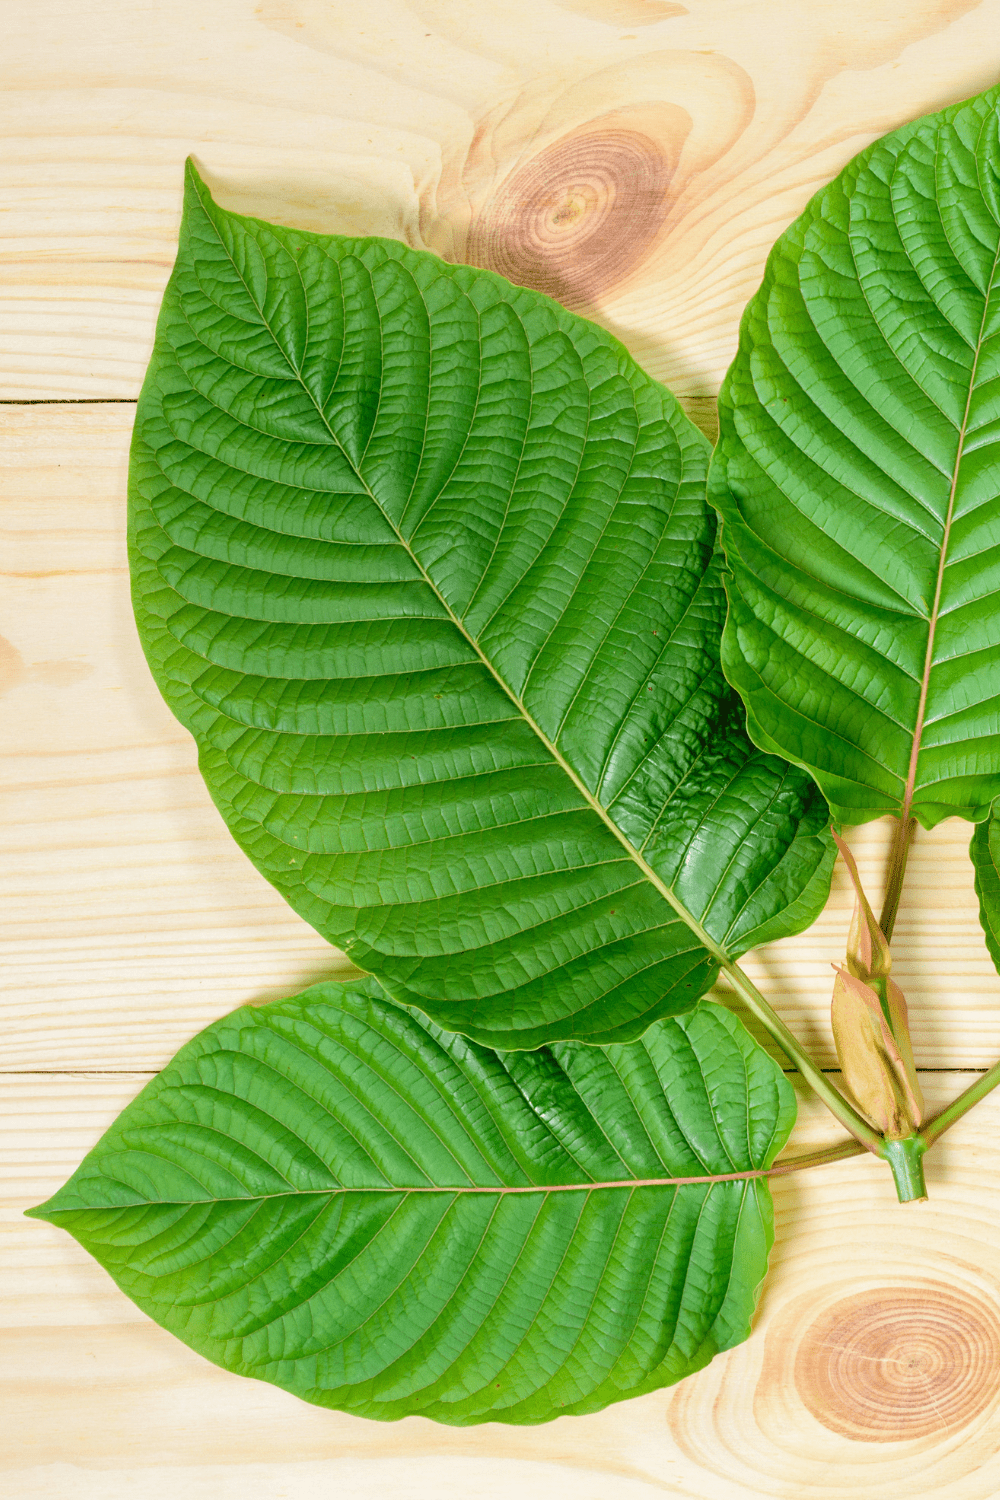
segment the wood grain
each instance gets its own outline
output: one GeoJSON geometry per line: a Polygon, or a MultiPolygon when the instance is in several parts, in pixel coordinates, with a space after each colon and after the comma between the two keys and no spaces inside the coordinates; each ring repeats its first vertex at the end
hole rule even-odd
{"type": "Polygon", "coordinates": [[[856,1441],[881,1442],[922,1437],[965,1426],[994,1405],[1000,1386],[1000,1324],[989,1301],[966,1289],[957,1290],[942,1280],[926,1280],[845,1295],[840,1288],[832,1303],[827,1292],[819,1314],[813,1302],[805,1331],[798,1338],[792,1370],[794,1389],[813,1417],[829,1430],[856,1441]]]}
{"type": "MultiPolygon", "coordinates": [[[[506,0],[213,0],[36,0],[4,8],[4,150],[0,158],[0,400],[109,403],[0,407],[0,774],[2,786],[0,1089],[4,1150],[0,1211],[2,1488],[17,1500],[265,1500],[468,1495],[476,1500],[740,1500],[924,1496],[988,1500],[1000,1492],[998,1096],[952,1131],[929,1157],[930,1203],[899,1209],[880,1164],[860,1158],[775,1181],[778,1243],[754,1338],[673,1391],[537,1429],[444,1429],[417,1418],[385,1426],[311,1408],[272,1388],[215,1370],[142,1316],[67,1235],[20,1215],[58,1185],[143,1082],[197,1029],[245,1000],[265,1002],[350,967],[290,911],[232,844],[197,775],[193,746],[158,699],[138,646],[129,608],[123,539],[125,476],[132,412],[175,248],[183,157],[193,151],[225,206],[318,231],[386,235],[503,271],[554,294],[611,328],[711,431],[715,394],[770,244],[816,189],[870,139],[914,115],[974,92],[1000,77],[1000,0],[506,0]]],[[[981,942],[963,824],[950,820],[915,843],[893,950],[922,1068],[983,1068],[1000,1055],[1000,983],[981,942]]],[[[756,953],[746,966],[808,1047],[830,1067],[830,962],[843,954],[852,896],[839,872],[828,908],[810,933],[756,953]]],[[[877,897],[889,829],[876,823],[851,835],[868,892],[877,897]]],[[[793,1141],[798,1150],[833,1139],[839,1128],[806,1098],[793,1141]]],[[[931,1106],[958,1092],[970,1075],[922,1072],[931,1106]]]]}
{"type": "Polygon", "coordinates": [[[0,396],[10,399],[134,397],[149,354],[156,308],[175,251],[182,159],[193,151],[225,206],[325,232],[389,234],[459,259],[477,258],[562,293],[611,328],[710,425],[712,398],[731,355],[740,311],[757,284],[768,247],[816,189],[870,139],[914,115],[977,91],[1000,76],[1000,0],[733,0],[690,0],[684,5],[644,0],[512,0],[502,6],[430,0],[218,0],[36,2],[6,8],[4,34],[6,144],[2,168],[0,396]]]}
{"type": "Polygon", "coordinates": [[[0,815],[3,971],[6,977],[0,1048],[3,1068],[158,1068],[196,1030],[235,1005],[291,993],[316,979],[354,970],[278,898],[233,844],[198,775],[193,744],[163,704],[146,668],[131,617],[124,538],[124,497],[132,406],[0,408],[4,580],[0,634],[8,640],[0,737],[4,811],[0,815]]]}
{"type": "MultiPolygon", "coordinates": [[[[885,1167],[867,1157],[774,1180],[778,1243],[753,1338],[681,1385],[590,1417],[568,1418],[537,1428],[445,1429],[419,1417],[385,1425],[313,1408],[274,1388],[214,1368],[143,1316],[67,1234],[19,1213],[55,1189],[144,1079],[79,1077],[6,1079],[1,1124],[5,1296],[0,1318],[0,1397],[6,1417],[0,1455],[0,1484],[12,1496],[158,1500],[162,1497],[382,1496],[470,1495],[485,1500],[651,1500],[664,1494],[702,1500],[824,1496],[826,1500],[936,1495],[945,1500],[990,1500],[1000,1488],[997,1335],[1000,1253],[995,1230],[1000,1190],[994,1143],[1000,1127],[1000,1100],[995,1096],[953,1130],[928,1156],[929,1203],[899,1207],[885,1167]],[[831,1391],[829,1406],[818,1400],[824,1381],[831,1391]]],[[[800,1150],[832,1139],[840,1128],[806,1096],[792,1146],[800,1150]]],[[[934,1074],[922,1079],[933,1108],[953,1097],[968,1076],[934,1074]]]]}

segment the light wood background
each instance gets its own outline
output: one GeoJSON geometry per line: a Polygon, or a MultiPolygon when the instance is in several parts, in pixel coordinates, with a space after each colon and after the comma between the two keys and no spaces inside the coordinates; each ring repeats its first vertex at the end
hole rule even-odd
{"type": "MultiPolygon", "coordinates": [[[[123,530],[128,438],[160,295],[174,254],[183,158],[192,151],[224,204],[316,230],[386,234],[531,281],[614,330],[707,429],[742,307],[756,286],[768,247],[816,188],[877,134],[1000,78],[1000,0],[261,0],[6,0],[1,6],[4,147],[0,162],[1,701],[4,792],[2,1085],[1,1488],[13,1500],[308,1499],[617,1500],[931,1496],[991,1500],[1000,1492],[1000,1100],[992,1095],[929,1158],[930,1204],[899,1209],[880,1165],[862,1158],[777,1180],[777,1251],[753,1339],[672,1391],[536,1429],[446,1429],[416,1418],[389,1427],[313,1409],[274,1389],[217,1371],[145,1319],[67,1236],[20,1213],[56,1188],[141,1084],[198,1028],[240,1003],[278,998],[346,967],[278,898],[231,843],[198,778],[192,745],[159,700],[141,657],[129,612],[123,530]]],[[[979,932],[964,823],[917,837],[894,946],[929,1105],[941,1105],[1000,1055],[1000,986],[979,932]]],[[[842,877],[813,932],[758,953],[748,967],[825,1067],[834,1063],[827,1019],[833,960],[842,954],[851,900],[842,877]]],[[[887,829],[871,824],[851,839],[872,894],[877,896],[887,829]]],[[[835,1139],[838,1127],[805,1097],[794,1146],[835,1139]]]]}

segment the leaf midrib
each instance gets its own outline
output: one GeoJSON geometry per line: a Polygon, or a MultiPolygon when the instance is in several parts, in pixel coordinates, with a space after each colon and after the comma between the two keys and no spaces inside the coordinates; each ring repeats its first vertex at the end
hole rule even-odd
{"type": "Polygon", "coordinates": [[[181,1207],[211,1204],[248,1204],[308,1197],[334,1197],[347,1194],[386,1195],[510,1196],[558,1193],[630,1190],[638,1188],[712,1184],[718,1182],[740,1181],[769,1177],[775,1169],[761,1168],[721,1174],[708,1174],[637,1179],[633,1178],[585,1183],[538,1185],[399,1186],[395,1185],[357,1187],[342,1186],[320,1189],[294,1189],[284,1192],[231,1197],[210,1197],[175,1200],[157,1199],[141,1200],[131,1204],[86,1205],[82,1207],[61,1207],[51,1210],[52,1214],[93,1212],[103,1213],[162,1206],[181,1207]]]}
{"type": "Polygon", "coordinates": [[[922,740],[933,660],[935,638],[958,485],[980,356],[982,351],[991,297],[994,291],[1000,259],[1000,242],[998,246],[984,293],[983,313],[974,351],[963,418],[958,434],[957,451],[952,473],[948,504],[941,542],[934,596],[928,622],[928,637],[909,763],[900,814],[904,827],[909,821],[915,793],[917,769],[922,740]]]}
{"type": "MultiPolygon", "coordinates": [[[[335,445],[351,468],[372,504],[376,506],[419,571],[422,579],[446,612],[449,619],[517,709],[522,717],[584,798],[589,808],[596,813],[649,881],[692,931],[701,943],[730,975],[734,966],[725,948],[714,940],[701,924],[635,848],[529,712],[520,698],[498,672],[441,593],[397,525],[388,514],[344,447],[299,370],[289,359],[263,309],[257,303],[252,290],[241,273],[205,207],[200,183],[195,186],[206,218],[220,247],[257,310],[277,349],[307,396],[335,445]]],[[[200,342],[197,331],[188,324],[194,337],[200,342]]]]}

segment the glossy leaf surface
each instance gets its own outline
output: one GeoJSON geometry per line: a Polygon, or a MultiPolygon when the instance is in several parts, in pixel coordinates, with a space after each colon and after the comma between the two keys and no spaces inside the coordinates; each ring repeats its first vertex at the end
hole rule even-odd
{"type": "Polygon", "coordinates": [[[614,339],[538,294],[389,241],[323,238],[223,212],[192,171],[179,251],[138,412],[131,477],[132,568],[137,621],[159,687],[199,743],[201,768],[228,826],[257,865],[303,915],[400,999],[487,1043],[527,1048],[568,1034],[595,1041],[636,1037],[655,1017],[687,1009],[713,981],[720,959],[807,925],[823,905],[833,859],[825,805],[804,773],[754,749],[743,732],[743,708],[720,674],[719,643],[724,605],[704,488],[708,445],[665,390],[646,377],[614,339]]]}
{"type": "Polygon", "coordinates": [[[494,1053],[385,1002],[370,980],[361,986],[318,985],[292,1001],[237,1011],[196,1037],[137,1097],[55,1197],[33,1213],[69,1230],[143,1310],[203,1355],[230,1370],[275,1383],[312,1402],[386,1420],[417,1412],[458,1426],[491,1419],[524,1424],[584,1411],[670,1384],[746,1337],[773,1232],[769,1189],[761,1178],[671,1186],[648,1179],[744,1172],[769,1166],[795,1119],[794,1093],[778,1068],[726,1009],[706,1002],[682,1018],[657,1022],[640,1042],[604,1049],[566,1042],[536,1053],[494,1053]]]}
{"type": "Polygon", "coordinates": [[[975,884],[980,903],[980,919],[989,952],[995,966],[1000,973],[1000,822],[995,813],[989,820],[977,826],[970,844],[970,855],[975,871],[975,884]]]}
{"type": "Polygon", "coordinates": [[[721,397],[721,436],[709,492],[723,515],[731,612],[724,636],[723,666],[748,706],[752,739],[813,771],[830,802],[835,821],[862,822],[888,812],[911,813],[927,828],[949,814],[981,820],[1000,786],[1000,90],[909,124],[866,150],[816,197],[771,253],[762,287],[745,312],[738,352],[721,397]]]}

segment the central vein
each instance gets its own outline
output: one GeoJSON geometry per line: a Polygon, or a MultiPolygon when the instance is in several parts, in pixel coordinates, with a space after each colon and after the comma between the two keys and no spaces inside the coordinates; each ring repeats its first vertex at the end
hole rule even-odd
{"type": "Polygon", "coordinates": [[[930,678],[933,663],[934,645],[956,497],[978,367],[984,341],[991,297],[1000,261],[999,244],[985,291],[982,319],[974,351],[965,406],[959,433],[942,536],[935,588],[929,619],[928,636],[910,758],[900,816],[904,827],[910,818],[915,788],[918,761],[926,712],[930,678]]]}

